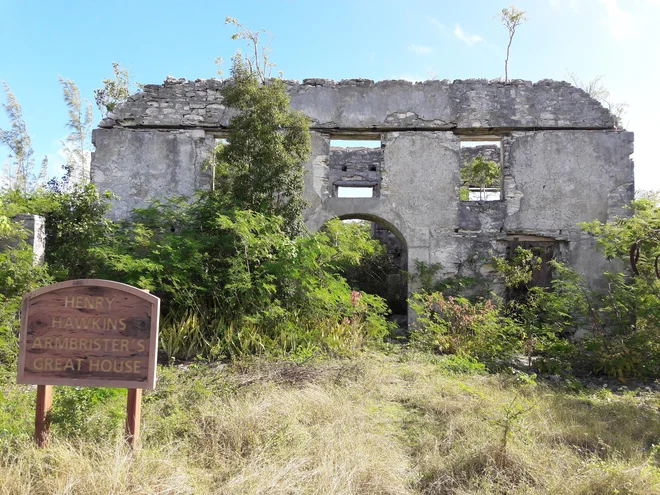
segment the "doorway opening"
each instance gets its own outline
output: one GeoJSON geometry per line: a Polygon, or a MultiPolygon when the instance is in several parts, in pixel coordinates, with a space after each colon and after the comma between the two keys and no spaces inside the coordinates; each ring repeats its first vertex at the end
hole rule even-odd
{"type": "Polygon", "coordinates": [[[394,335],[407,336],[408,294],[408,259],[407,246],[405,240],[399,231],[385,220],[367,215],[348,215],[339,218],[344,222],[349,223],[363,230],[364,234],[377,242],[374,253],[363,258],[359,265],[348,267],[343,270],[343,275],[352,289],[380,296],[387,302],[392,314],[390,319],[396,323],[398,328],[394,335]]]}

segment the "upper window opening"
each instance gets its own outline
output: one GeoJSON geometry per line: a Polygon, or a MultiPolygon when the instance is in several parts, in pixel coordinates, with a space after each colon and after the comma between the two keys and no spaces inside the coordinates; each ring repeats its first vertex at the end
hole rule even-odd
{"type": "Polygon", "coordinates": [[[381,140],[362,140],[354,139],[356,140],[338,139],[331,139],[330,144],[331,147],[354,148],[381,148],[381,140]]]}
{"type": "MultiPolygon", "coordinates": [[[[328,181],[331,189],[330,194],[335,197],[354,198],[380,197],[380,190],[381,174],[383,163],[383,151],[380,140],[344,139],[331,139],[328,166],[328,181]]],[[[373,133],[368,137],[374,137],[373,133]]]]}
{"type": "Polygon", "coordinates": [[[461,154],[460,183],[459,193],[461,201],[500,201],[502,196],[501,140],[461,140],[461,154]]]}
{"type": "Polygon", "coordinates": [[[337,197],[342,198],[369,198],[374,197],[374,186],[362,186],[358,187],[354,186],[337,186],[337,197]]]}

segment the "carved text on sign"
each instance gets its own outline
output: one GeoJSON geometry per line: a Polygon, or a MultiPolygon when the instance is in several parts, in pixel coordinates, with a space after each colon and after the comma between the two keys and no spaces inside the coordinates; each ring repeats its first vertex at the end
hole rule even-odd
{"type": "Polygon", "coordinates": [[[157,297],[125,284],[101,280],[76,280],[48,286],[26,295],[23,302],[18,379],[19,383],[102,386],[134,388],[153,388],[155,384],[155,373],[159,301],[157,297]]]}

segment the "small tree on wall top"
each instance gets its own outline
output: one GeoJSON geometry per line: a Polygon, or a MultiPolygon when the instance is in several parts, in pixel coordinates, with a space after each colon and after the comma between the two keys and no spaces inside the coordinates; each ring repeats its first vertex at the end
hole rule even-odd
{"type": "Polygon", "coordinates": [[[232,39],[246,39],[253,50],[253,55],[244,57],[240,51],[232,58],[231,77],[221,91],[225,104],[241,112],[230,121],[227,143],[219,146],[216,151],[216,185],[218,190],[227,194],[231,204],[237,208],[281,215],[285,221],[285,230],[292,236],[305,230],[301,215],[306,203],[303,197],[303,164],[312,152],[308,118],[301,112],[291,109],[289,97],[282,79],[268,79],[269,70],[273,65],[268,59],[268,51],[259,47],[259,33],[248,30],[235,20],[228,17],[227,23],[236,25],[239,30],[232,39]]]}
{"type": "Polygon", "coordinates": [[[508,82],[508,64],[510,56],[510,50],[515,33],[518,26],[527,20],[526,12],[524,10],[520,10],[514,5],[512,5],[508,8],[504,8],[497,16],[506,27],[507,27],[509,35],[509,39],[506,52],[505,67],[505,82],[508,82]]]}

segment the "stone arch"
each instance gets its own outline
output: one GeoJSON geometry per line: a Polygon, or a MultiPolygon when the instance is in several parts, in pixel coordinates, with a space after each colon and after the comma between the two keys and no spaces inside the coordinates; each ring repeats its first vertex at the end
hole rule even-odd
{"type": "Polygon", "coordinates": [[[367,212],[357,209],[350,212],[345,212],[333,215],[329,214],[316,216],[312,219],[308,219],[308,226],[315,231],[321,229],[330,219],[337,218],[344,220],[361,220],[372,222],[372,235],[386,246],[390,254],[390,258],[398,267],[400,272],[393,271],[388,277],[383,296],[386,298],[393,312],[393,317],[402,329],[406,327],[409,310],[407,301],[411,288],[411,282],[405,273],[409,270],[408,240],[400,223],[401,218],[387,219],[381,215],[367,212]],[[389,237],[388,233],[392,234],[396,239],[389,237]]]}
{"type": "Polygon", "coordinates": [[[356,213],[354,214],[347,214],[341,215],[337,217],[341,220],[363,220],[375,223],[384,227],[389,231],[395,235],[403,245],[407,251],[407,242],[405,237],[399,229],[392,223],[388,221],[383,218],[376,215],[360,213],[356,213]]]}

